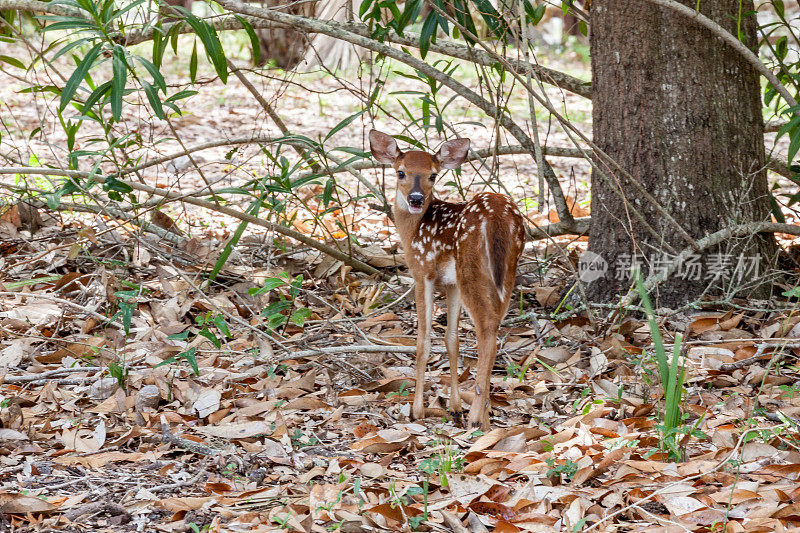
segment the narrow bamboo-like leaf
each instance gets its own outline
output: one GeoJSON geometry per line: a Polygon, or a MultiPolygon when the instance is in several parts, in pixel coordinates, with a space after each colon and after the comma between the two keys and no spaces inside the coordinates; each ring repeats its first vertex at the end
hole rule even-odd
{"type": "Polygon", "coordinates": [[[144,3],[147,0],[135,0],[135,1],[113,12],[112,18],[117,19],[121,18],[124,14],[133,9],[144,3]]]}
{"type": "Polygon", "coordinates": [[[423,24],[420,34],[420,54],[423,59],[425,58],[430,47],[431,41],[434,37],[435,31],[437,27],[437,14],[432,10],[428,15],[423,24]]]}
{"type": "Polygon", "coordinates": [[[193,47],[190,59],[189,67],[190,81],[195,84],[196,78],[198,62],[197,47],[196,39],[193,44],[193,47]]]}
{"type": "Polygon", "coordinates": [[[791,118],[788,122],[782,125],[779,129],[776,135],[776,139],[778,139],[787,133],[799,126],[800,126],[800,116],[796,116],[791,118]]]}
{"type": "Polygon", "coordinates": [[[160,88],[162,92],[166,93],[167,89],[166,83],[164,77],[156,66],[145,58],[136,55],[136,58],[145,68],[152,77],[155,85],[160,88]]]}
{"type": "Polygon", "coordinates": [[[243,28],[246,32],[250,41],[253,52],[253,61],[255,65],[259,65],[261,62],[261,45],[254,29],[248,21],[239,15],[234,14],[234,17],[241,23],[243,28]]]}
{"type": "Polygon", "coordinates": [[[790,137],[790,142],[788,150],[788,162],[790,166],[794,161],[795,156],[800,148],[800,128],[796,128],[791,132],[790,137]]]}
{"type": "Polygon", "coordinates": [[[0,55],[0,61],[21,69],[25,70],[26,68],[24,64],[19,60],[13,57],[8,56],[4,55],[0,55]]]}
{"type": "Polygon", "coordinates": [[[174,102],[181,99],[187,98],[191,96],[196,95],[199,91],[189,90],[182,90],[165,99],[165,102],[174,102]]]}
{"type": "Polygon", "coordinates": [[[118,121],[121,119],[122,105],[127,77],[127,64],[125,56],[125,50],[120,46],[115,46],[113,51],[112,62],[113,80],[111,94],[111,107],[114,120],[118,121]]]}
{"type": "Polygon", "coordinates": [[[359,18],[362,18],[369,9],[373,2],[373,0],[362,0],[362,1],[359,7],[359,18]]]}
{"type": "Polygon", "coordinates": [[[499,12],[494,7],[489,0],[472,0],[481,16],[492,31],[493,34],[498,37],[504,37],[507,32],[507,25],[499,12]]]}
{"type": "Polygon", "coordinates": [[[659,373],[662,383],[667,383],[669,378],[669,368],[662,338],[651,302],[642,282],[639,272],[635,275],[637,289],[646,312],[646,316],[654,343],[654,349],[659,369],[659,373]]]}
{"type": "Polygon", "coordinates": [[[66,45],[57,52],[53,57],[51,61],[54,61],[66,53],[75,48],[84,44],[93,39],[86,37],[88,38],[82,38],[72,42],[66,45]]]}
{"type": "Polygon", "coordinates": [[[67,81],[64,88],[61,93],[59,111],[63,111],[71,100],[80,84],[99,55],[102,49],[103,43],[98,43],[88,52],[67,81]]]}
{"type": "Polygon", "coordinates": [[[164,114],[163,107],[160,100],[158,96],[158,89],[142,79],[142,85],[144,89],[149,102],[154,112],[159,119],[164,119],[164,114]]]}
{"type": "Polygon", "coordinates": [[[363,110],[348,117],[343,120],[339,123],[332,129],[328,133],[324,139],[323,143],[326,141],[338,132],[347,126],[351,123],[357,118],[366,112],[366,109],[363,110]]]}
{"type": "Polygon", "coordinates": [[[227,62],[222,47],[215,29],[205,21],[200,19],[184,8],[177,7],[184,15],[187,21],[194,30],[204,46],[207,53],[220,79],[223,83],[227,83],[227,62]]]}
{"type": "Polygon", "coordinates": [[[72,20],[59,22],[46,26],[42,31],[60,31],[79,30],[77,31],[86,30],[98,30],[98,26],[93,22],[80,19],[76,19],[72,20]]]}
{"type": "Polygon", "coordinates": [[[167,41],[164,37],[160,26],[154,27],[153,36],[153,52],[152,50],[153,63],[156,68],[160,68],[163,59],[163,55],[166,49],[167,41]]]}
{"type": "Polygon", "coordinates": [[[96,103],[111,89],[112,81],[109,81],[104,83],[95,89],[90,95],[84,103],[81,109],[81,114],[87,114],[96,103]]]}
{"type": "MultiPolygon", "coordinates": [[[[209,275],[209,282],[213,281],[219,273],[242,236],[248,224],[248,220],[242,220],[238,225],[233,235],[224,248],[211,271],[209,275]]],[[[257,216],[261,203],[259,200],[250,205],[250,208],[246,211],[253,216],[257,216]]]]}

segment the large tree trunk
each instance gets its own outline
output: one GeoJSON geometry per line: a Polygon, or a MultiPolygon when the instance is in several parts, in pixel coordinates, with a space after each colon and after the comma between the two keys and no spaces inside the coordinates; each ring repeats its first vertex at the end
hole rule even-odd
{"type": "MultiPolygon", "coordinates": [[[[309,42],[305,33],[287,28],[268,28],[255,30],[261,46],[260,66],[264,65],[271,60],[277,67],[287,70],[293,69],[302,60],[308,49],[309,42]]],[[[316,2],[292,0],[260,0],[264,7],[275,8],[281,7],[281,11],[294,15],[307,16],[314,16],[316,2]]]]}
{"type": "MultiPolygon", "coordinates": [[[[593,140],[626,170],[696,239],[731,225],[764,220],[770,216],[769,194],[766,177],[759,76],[741,57],[708,30],[670,10],[639,0],[593,0],[591,11],[591,55],[593,86],[593,140]]],[[[690,245],[620,174],[611,168],[612,180],[593,176],[589,249],[607,261],[609,269],[605,276],[588,284],[588,293],[593,300],[610,301],[630,287],[629,265],[635,257],[645,276],[655,268],[664,268],[666,243],[679,252],[690,245]],[[638,210],[658,236],[654,236],[630,211],[638,210]],[[614,191],[615,187],[629,200],[627,207],[614,191]]],[[[656,296],[660,305],[675,306],[697,298],[708,289],[713,293],[764,294],[765,285],[759,276],[774,259],[776,246],[772,236],[759,235],[714,248],[698,259],[702,269],[686,268],[661,286],[656,296]],[[756,262],[760,273],[752,273],[756,262]]],[[[740,3],[727,0],[702,0],[700,11],[736,35],[740,3]]],[[[748,46],[756,47],[755,16],[749,15],[739,20],[748,46]]],[[[741,13],[753,11],[753,0],[743,0],[741,13]]],[[[694,8],[696,0],[679,0],[694,8]]]]}

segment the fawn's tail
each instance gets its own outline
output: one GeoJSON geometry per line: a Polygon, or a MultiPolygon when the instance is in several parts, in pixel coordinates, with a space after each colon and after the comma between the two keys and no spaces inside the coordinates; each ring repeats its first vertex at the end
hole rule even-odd
{"type": "Polygon", "coordinates": [[[489,219],[486,224],[485,239],[490,271],[501,301],[505,299],[505,279],[508,268],[508,254],[510,251],[512,229],[507,222],[495,219],[489,219]]]}

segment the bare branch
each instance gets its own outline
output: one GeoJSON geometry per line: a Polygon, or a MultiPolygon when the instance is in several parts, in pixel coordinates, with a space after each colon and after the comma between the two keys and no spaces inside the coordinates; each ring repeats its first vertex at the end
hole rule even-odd
{"type": "MultiPolygon", "coordinates": [[[[656,287],[664,282],[677,271],[693,255],[717,245],[729,239],[763,233],[781,233],[800,236],[800,226],[789,224],[766,222],[752,222],[728,227],[697,240],[694,246],[687,247],[675,257],[666,268],[651,275],[644,281],[644,288],[649,294],[656,287]]],[[[636,302],[639,297],[638,291],[633,287],[619,304],[618,309],[624,308],[636,302]]]]}
{"type": "MultiPolygon", "coordinates": [[[[519,73],[523,75],[529,71],[535,71],[545,82],[586,98],[591,98],[591,83],[559,71],[521,60],[507,58],[509,64],[519,73]]],[[[486,66],[493,66],[496,62],[488,53],[445,39],[437,39],[437,43],[431,43],[429,51],[486,66]]],[[[369,27],[364,24],[332,21],[299,16],[293,18],[314,23],[318,26],[302,29],[307,33],[328,33],[322,30],[323,26],[330,30],[340,30],[366,37],[370,35],[369,27]]],[[[254,28],[285,28],[300,29],[289,23],[266,19],[255,16],[244,16],[243,18],[254,28]]],[[[385,41],[407,47],[420,48],[419,34],[412,32],[405,32],[403,38],[394,33],[387,36],[385,41]]],[[[218,31],[243,29],[242,23],[233,16],[224,16],[208,21],[218,31]]],[[[151,27],[142,32],[133,31],[124,36],[120,36],[120,42],[129,45],[136,44],[152,39],[154,31],[160,31],[151,27]]],[[[194,29],[184,24],[179,33],[191,33],[194,29]]],[[[168,32],[173,25],[165,24],[161,31],[168,32]]],[[[11,0],[0,0],[0,7],[5,2],[11,0]]]]}

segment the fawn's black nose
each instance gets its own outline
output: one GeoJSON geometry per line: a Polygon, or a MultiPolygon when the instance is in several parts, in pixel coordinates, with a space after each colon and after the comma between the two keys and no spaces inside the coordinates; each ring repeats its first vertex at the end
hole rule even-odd
{"type": "Polygon", "coordinates": [[[418,208],[422,206],[424,202],[424,194],[417,192],[411,192],[408,196],[408,202],[410,206],[418,208]]]}

